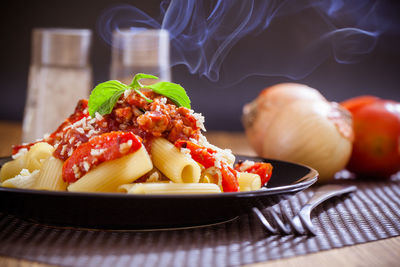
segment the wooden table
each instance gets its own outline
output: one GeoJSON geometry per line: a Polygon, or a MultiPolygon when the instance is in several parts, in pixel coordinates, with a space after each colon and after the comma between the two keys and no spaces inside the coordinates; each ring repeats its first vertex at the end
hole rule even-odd
{"type": "MultiPolygon", "coordinates": [[[[330,266],[334,267],[341,266],[400,266],[400,237],[395,237],[378,241],[337,249],[334,249],[290,258],[249,265],[255,267],[259,267],[264,266],[268,267],[273,266],[330,266]]],[[[208,139],[211,143],[223,148],[230,148],[235,154],[250,155],[255,155],[249,146],[243,133],[237,132],[207,132],[206,134],[208,139]]],[[[11,154],[11,145],[19,143],[21,135],[21,127],[20,123],[2,121],[0,124],[0,156],[6,156],[11,154]]],[[[0,266],[34,266],[41,267],[49,265],[22,260],[9,257],[0,257],[0,266]]]]}

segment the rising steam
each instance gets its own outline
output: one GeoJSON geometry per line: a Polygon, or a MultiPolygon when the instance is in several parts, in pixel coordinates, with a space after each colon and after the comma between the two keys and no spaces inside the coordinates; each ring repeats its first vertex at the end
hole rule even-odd
{"type": "Polygon", "coordinates": [[[128,5],[115,6],[103,13],[98,22],[98,31],[103,39],[111,44],[111,35],[114,30],[130,27],[159,28],[167,29],[170,33],[171,49],[171,65],[185,64],[190,72],[206,77],[213,82],[226,83],[233,83],[252,75],[273,76],[284,76],[293,79],[304,78],[329,57],[334,57],[338,63],[353,63],[374,49],[380,34],[390,29],[390,13],[386,10],[384,1],[354,0],[349,1],[341,0],[301,0],[293,1],[273,0],[199,1],[173,0],[161,2],[159,19],[153,18],[135,7],[128,5]]]}

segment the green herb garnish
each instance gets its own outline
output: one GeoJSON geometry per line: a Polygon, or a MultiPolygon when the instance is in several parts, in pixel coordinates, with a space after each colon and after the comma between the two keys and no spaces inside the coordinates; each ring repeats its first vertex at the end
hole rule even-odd
{"type": "Polygon", "coordinates": [[[158,79],[158,77],[152,75],[139,73],[135,75],[130,85],[127,85],[115,80],[112,80],[98,84],[91,93],[89,100],[89,115],[94,118],[96,111],[101,115],[109,114],[122,94],[127,90],[133,90],[150,103],[154,101],[145,96],[140,90],[140,88],[148,88],[155,92],[168,98],[178,106],[182,106],[190,109],[190,100],[183,87],[178,84],[167,82],[160,82],[149,85],[144,85],[140,83],[140,80],[144,78],[149,79],[158,79]]]}

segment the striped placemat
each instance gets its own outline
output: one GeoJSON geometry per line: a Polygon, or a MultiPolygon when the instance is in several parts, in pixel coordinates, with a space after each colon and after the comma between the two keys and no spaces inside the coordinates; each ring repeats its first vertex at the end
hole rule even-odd
{"type": "MultiPolygon", "coordinates": [[[[222,224],[199,228],[168,231],[129,232],[125,231],[97,231],[78,229],[58,228],[24,221],[13,216],[0,213],[0,254],[17,258],[64,266],[235,266],[267,261],[368,242],[400,235],[400,181],[390,182],[357,182],[358,191],[347,196],[332,199],[316,208],[313,214],[313,222],[316,227],[318,235],[314,237],[306,236],[283,236],[267,234],[255,216],[251,214],[242,216],[235,220],[222,224]]],[[[275,210],[289,209],[289,213],[297,212],[300,208],[312,195],[315,189],[311,188],[298,194],[274,207],[275,210]]]]}

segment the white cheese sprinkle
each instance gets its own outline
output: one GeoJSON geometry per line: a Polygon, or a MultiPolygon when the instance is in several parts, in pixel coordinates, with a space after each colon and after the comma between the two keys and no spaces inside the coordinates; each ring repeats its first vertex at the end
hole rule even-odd
{"type": "Polygon", "coordinates": [[[182,153],[187,157],[191,159],[192,159],[190,152],[191,152],[190,149],[186,148],[181,147],[183,148],[180,149],[181,153],[182,153]]]}
{"type": "Polygon", "coordinates": [[[63,145],[63,146],[60,153],[62,155],[64,155],[65,151],[66,151],[67,145],[63,145]]]}
{"type": "Polygon", "coordinates": [[[90,166],[88,162],[87,161],[83,161],[83,164],[82,162],[84,170],[87,172],[89,171],[90,166]]]}
{"type": "Polygon", "coordinates": [[[128,140],[128,142],[120,144],[119,149],[119,150],[121,154],[124,154],[129,151],[129,150],[132,145],[132,140],[128,140]]]}
{"type": "Polygon", "coordinates": [[[26,148],[22,148],[15,154],[11,156],[13,157],[11,158],[16,159],[24,155],[28,152],[28,149],[26,148]]]}
{"type": "Polygon", "coordinates": [[[75,137],[73,137],[75,136],[71,137],[68,141],[71,145],[75,140],[75,137]]]}
{"type": "Polygon", "coordinates": [[[79,133],[84,134],[85,133],[83,129],[84,128],[76,128],[76,129],[79,133]]]}
{"type": "Polygon", "coordinates": [[[103,116],[97,112],[95,114],[95,118],[100,121],[101,120],[103,120],[103,116]]]}
{"type": "Polygon", "coordinates": [[[201,130],[206,131],[204,124],[205,120],[204,116],[200,113],[195,113],[191,108],[190,110],[190,114],[195,118],[196,122],[196,126],[200,128],[201,130]]]}
{"type": "Polygon", "coordinates": [[[246,160],[241,164],[240,165],[239,167],[240,171],[244,172],[242,171],[244,171],[255,164],[255,162],[254,161],[246,160]]]}
{"type": "Polygon", "coordinates": [[[158,172],[156,171],[152,173],[146,181],[147,182],[158,182],[160,178],[160,176],[158,172]]]}
{"type": "Polygon", "coordinates": [[[126,98],[130,95],[133,90],[125,90],[124,93],[124,98],[126,98]]]}
{"type": "Polygon", "coordinates": [[[79,168],[75,163],[72,167],[72,169],[74,173],[75,178],[79,178],[80,176],[80,170],[79,168]]]}
{"type": "Polygon", "coordinates": [[[106,149],[91,149],[90,155],[91,154],[93,156],[97,156],[102,154],[104,153],[106,149]]]}

